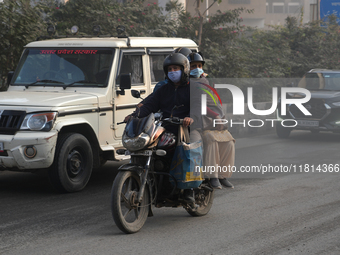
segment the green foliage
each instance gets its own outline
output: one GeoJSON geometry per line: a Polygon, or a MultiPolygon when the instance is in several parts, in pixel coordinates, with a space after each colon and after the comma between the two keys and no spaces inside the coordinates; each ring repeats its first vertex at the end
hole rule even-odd
{"type": "MultiPolygon", "coordinates": [[[[243,19],[239,16],[245,12],[250,13],[253,11],[243,8],[238,8],[233,10],[217,11],[217,13],[209,16],[209,19],[203,18],[202,31],[202,36],[200,49],[204,56],[206,61],[205,69],[211,77],[245,77],[245,71],[243,66],[247,58],[242,52],[241,45],[237,39],[245,27],[242,24],[243,19]]],[[[194,17],[180,9],[177,5],[167,6],[168,10],[174,10],[178,13],[177,32],[177,37],[188,37],[199,43],[199,29],[201,18],[197,16],[194,17]]]]}
{"type": "MultiPolygon", "coordinates": [[[[247,28],[244,31],[236,30],[236,36],[224,45],[218,44],[213,42],[219,41],[217,36],[210,38],[213,48],[208,46],[208,70],[214,77],[265,78],[293,78],[303,76],[305,72],[313,68],[340,69],[340,54],[339,50],[340,42],[340,28],[331,16],[328,23],[323,23],[317,22],[300,25],[296,18],[292,17],[288,17],[285,26],[279,26],[271,27],[270,30],[264,30],[247,28]]],[[[201,48],[205,52],[206,48],[201,48]]]]}
{"type": "MultiPolygon", "coordinates": [[[[213,77],[257,78],[301,78],[306,72],[313,68],[334,69],[340,69],[340,28],[336,21],[336,17],[330,16],[328,23],[320,22],[310,23],[302,25],[293,17],[287,17],[285,26],[279,26],[271,27],[270,30],[248,29],[237,37],[230,41],[227,46],[216,49],[214,54],[208,63],[210,64],[207,69],[213,77]]],[[[262,101],[270,98],[271,94],[271,88],[276,85],[272,84],[273,79],[269,83],[264,79],[256,94],[255,101],[262,101]]]]}
{"type": "Polygon", "coordinates": [[[93,34],[92,30],[94,25],[101,25],[101,35],[117,35],[116,28],[117,26],[121,25],[125,26],[126,31],[126,35],[133,36],[167,36],[172,33],[174,26],[174,21],[168,20],[166,16],[162,15],[161,8],[156,4],[149,4],[145,5],[143,1],[135,1],[121,4],[111,0],[101,0],[97,1],[89,0],[70,0],[65,5],[61,5],[50,9],[47,14],[48,16],[47,20],[51,23],[55,25],[59,34],[70,34],[70,29],[73,25],[77,25],[80,29],[80,33],[85,34],[93,34]]]}
{"type": "Polygon", "coordinates": [[[0,77],[0,87],[2,90],[6,88],[5,82],[7,77],[7,73],[11,70],[14,70],[21,55],[24,45],[36,39],[41,30],[46,28],[44,27],[41,13],[41,9],[39,5],[32,7],[30,4],[30,0],[19,0],[15,1],[11,0],[4,0],[0,5],[0,77]]]}
{"type": "MultiPolygon", "coordinates": [[[[162,36],[191,38],[199,44],[206,61],[204,69],[212,78],[282,78],[301,77],[307,71],[314,68],[340,69],[340,30],[335,16],[329,16],[327,22],[317,22],[304,24],[295,17],[287,17],[285,26],[273,26],[268,30],[248,28],[242,25],[242,14],[253,12],[243,8],[221,11],[211,15],[208,20],[201,14],[194,16],[184,11],[183,7],[176,2],[172,1],[166,7],[170,14],[163,15],[162,10],[156,3],[147,4],[142,0],[121,4],[111,0],[70,0],[65,4],[60,4],[53,0],[42,0],[32,6],[29,0],[4,0],[0,5],[0,66],[1,84],[4,86],[8,71],[15,69],[24,45],[35,40],[38,36],[47,35],[46,28],[48,24],[53,24],[56,28],[59,35],[70,34],[70,28],[76,24],[80,29],[80,35],[92,34],[93,25],[100,25],[102,29],[101,35],[117,35],[116,30],[117,25],[123,25],[126,29],[125,35],[132,36],[162,36]]],[[[271,85],[264,82],[263,95],[260,100],[270,93],[271,85]]]]}

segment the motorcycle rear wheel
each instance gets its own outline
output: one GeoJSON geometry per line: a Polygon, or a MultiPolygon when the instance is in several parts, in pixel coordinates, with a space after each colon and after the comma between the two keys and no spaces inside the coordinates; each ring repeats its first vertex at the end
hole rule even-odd
{"type": "Polygon", "coordinates": [[[214,190],[210,191],[211,190],[202,189],[197,192],[195,190],[195,202],[198,207],[197,209],[193,209],[189,208],[186,209],[187,211],[190,215],[195,217],[202,216],[206,215],[210,210],[212,206],[214,198],[214,190]]]}
{"type": "Polygon", "coordinates": [[[111,210],[114,221],[118,228],[123,232],[128,234],[138,232],[143,226],[148,216],[149,210],[149,193],[147,187],[145,187],[142,201],[139,203],[136,202],[137,200],[141,184],[140,183],[140,179],[137,173],[129,171],[120,171],[114,181],[111,193],[111,210]]]}

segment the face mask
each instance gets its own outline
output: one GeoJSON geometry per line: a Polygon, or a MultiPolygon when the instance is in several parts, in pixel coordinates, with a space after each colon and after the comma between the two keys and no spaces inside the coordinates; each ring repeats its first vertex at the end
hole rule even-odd
{"type": "Polygon", "coordinates": [[[199,68],[195,68],[197,69],[194,69],[190,71],[190,75],[194,77],[194,78],[198,78],[204,73],[203,69],[199,68]]]}
{"type": "Polygon", "coordinates": [[[175,83],[178,83],[181,79],[182,71],[180,70],[178,71],[168,72],[168,76],[171,81],[175,83]]]}

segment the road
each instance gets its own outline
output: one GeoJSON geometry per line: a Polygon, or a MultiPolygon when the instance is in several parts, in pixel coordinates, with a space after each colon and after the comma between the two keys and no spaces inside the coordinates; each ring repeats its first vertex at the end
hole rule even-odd
{"type": "Polygon", "coordinates": [[[58,194],[51,188],[45,176],[25,173],[0,172],[0,254],[12,255],[33,254],[203,254],[340,254],[340,210],[339,187],[340,173],[332,171],[300,173],[298,167],[305,164],[316,169],[319,164],[340,165],[339,151],[340,135],[328,133],[313,135],[308,132],[296,131],[291,134],[291,138],[286,140],[279,139],[273,134],[237,139],[236,154],[237,169],[248,166],[291,166],[291,173],[244,173],[236,172],[231,180],[236,189],[216,190],[214,204],[208,215],[198,218],[189,216],[183,208],[163,208],[154,210],[154,217],[149,218],[140,232],[130,235],[122,234],[112,220],[110,209],[110,190],[116,172],[111,169],[116,169],[119,164],[108,162],[101,171],[94,173],[86,189],[81,192],[70,194],[58,194]],[[292,171],[295,165],[297,172],[292,171]]]}

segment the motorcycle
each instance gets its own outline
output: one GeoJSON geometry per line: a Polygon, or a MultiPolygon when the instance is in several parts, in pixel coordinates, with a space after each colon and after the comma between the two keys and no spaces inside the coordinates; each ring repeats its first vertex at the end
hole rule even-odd
{"type": "Polygon", "coordinates": [[[120,230],[126,233],[134,233],[139,231],[145,223],[148,217],[153,216],[153,206],[157,208],[164,207],[182,207],[192,216],[202,216],[207,214],[211,209],[214,197],[214,190],[208,181],[204,180],[199,187],[194,189],[195,199],[195,203],[190,203],[185,200],[183,194],[184,190],[178,189],[176,180],[169,172],[172,158],[169,155],[173,154],[177,144],[175,135],[169,132],[165,131],[164,124],[181,125],[183,120],[175,117],[162,119],[161,114],[156,113],[144,118],[132,118],[127,122],[122,139],[123,145],[127,149],[116,153],[124,153],[131,156],[130,162],[119,167],[119,171],[113,183],[111,194],[111,210],[114,221],[120,230]]]}

